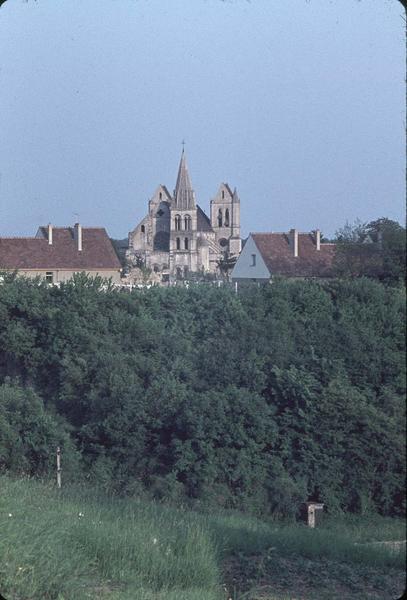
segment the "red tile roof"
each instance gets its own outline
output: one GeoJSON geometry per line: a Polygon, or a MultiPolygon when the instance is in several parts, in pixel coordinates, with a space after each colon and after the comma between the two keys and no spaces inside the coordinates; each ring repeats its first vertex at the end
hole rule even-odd
{"type": "Polygon", "coordinates": [[[298,233],[298,257],[294,256],[293,248],[290,244],[288,234],[282,233],[254,233],[252,236],[261,255],[272,275],[281,275],[295,277],[329,277],[333,275],[333,271],[332,267],[335,251],[335,244],[327,243],[321,243],[319,252],[316,248],[315,236],[311,233],[298,233]]]}
{"type": "Polygon", "coordinates": [[[82,251],[78,251],[76,242],[74,238],[74,228],[68,228],[52,227],[52,245],[48,244],[47,227],[40,227],[36,237],[18,238],[0,238],[0,269],[39,270],[49,270],[62,269],[79,271],[108,270],[119,270],[121,265],[113,246],[104,228],[90,228],[82,227],[82,251]]]}

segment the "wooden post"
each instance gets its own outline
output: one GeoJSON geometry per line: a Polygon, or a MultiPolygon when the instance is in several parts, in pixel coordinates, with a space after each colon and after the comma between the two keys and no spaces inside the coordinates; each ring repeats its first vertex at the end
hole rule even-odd
{"type": "Polygon", "coordinates": [[[57,487],[60,488],[61,488],[61,452],[60,447],[57,447],[57,453],[56,457],[57,467],[57,487]]]}

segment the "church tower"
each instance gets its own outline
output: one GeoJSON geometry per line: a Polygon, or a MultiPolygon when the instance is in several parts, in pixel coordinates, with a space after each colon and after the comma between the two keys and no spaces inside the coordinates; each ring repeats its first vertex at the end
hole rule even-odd
{"type": "Polygon", "coordinates": [[[216,235],[216,240],[223,252],[227,252],[232,256],[240,254],[241,249],[240,226],[240,200],[237,193],[236,188],[232,191],[227,183],[222,183],[216,196],[211,201],[211,223],[216,235]]]}
{"type": "Polygon", "coordinates": [[[170,236],[170,272],[176,274],[177,278],[187,277],[189,272],[196,272],[198,267],[197,236],[197,208],[194,191],[191,184],[184,149],[183,149],[180,162],[176,184],[171,205],[170,236]]]}

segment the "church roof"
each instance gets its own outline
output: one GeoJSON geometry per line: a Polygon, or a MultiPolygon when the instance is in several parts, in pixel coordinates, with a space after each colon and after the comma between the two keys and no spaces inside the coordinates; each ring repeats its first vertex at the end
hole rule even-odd
{"type": "Polygon", "coordinates": [[[183,149],[179,167],[176,185],[174,192],[174,203],[175,207],[181,210],[188,209],[195,209],[195,195],[191,183],[187,166],[185,153],[183,149]]]}
{"type": "Polygon", "coordinates": [[[37,237],[15,238],[0,238],[0,269],[15,270],[47,270],[62,269],[79,271],[108,270],[119,270],[121,265],[113,246],[104,228],[92,228],[82,227],[82,251],[77,250],[77,243],[74,238],[74,228],[68,227],[52,227],[52,244],[48,244],[48,227],[39,227],[37,237]]]}
{"type": "Polygon", "coordinates": [[[201,206],[197,205],[197,231],[213,231],[213,229],[209,218],[208,217],[200,207],[201,206]]]}
{"type": "Polygon", "coordinates": [[[229,192],[230,196],[233,196],[233,193],[228,183],[224,183],[223,185],[224,185],[228,192],[229,192]]]}
{"type": "Polygon", "coordinates": [[[271,274],[296,277],[329,277],[333,275],[333,270],[332,268],[336,245],[329,243],[321,243],[318,251],[313,233],[298,233],[298,257],[294,256],[292,247],[290,245],[289,236],[285,233],[252,233],[252,237],[265,263],[271,274]]]}

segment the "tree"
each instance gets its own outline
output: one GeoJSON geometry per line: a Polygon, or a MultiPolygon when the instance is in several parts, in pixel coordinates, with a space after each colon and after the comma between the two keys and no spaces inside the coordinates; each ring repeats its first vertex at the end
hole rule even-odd
{"type": "Polygon", "coordinates": [[[337,275],[341,277],[359,277],[363,276],[380,279],[389,283],[396,283],[405,279],[406,273],[405,269],[406,231],[398,222],[385,218],[381,218],[367,223],[362,223],[358,220],[352,224],[347,223],[343,228],[337,231],[335,241],[337,245],[334,266],[337,275]]]}
{"type": "Polygon", "coordinates": [[[382,259],[382,268],[381,279],[391,282],[405,281],[406,277],[406,229],[397,222],[384,217],[371,222],[366,225],[366,234],[379,245],[382,259]]]}
{"type": "Polygon", "coordinates": [[[222,277],[227,281],[229,281],[231,272],[236,264],[238,258],[236,255],[232,256],[226,249],[222,254],[221,258],[217,260],[217,267],[222,277]]]}

